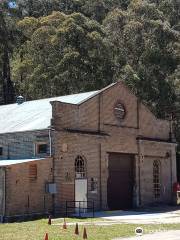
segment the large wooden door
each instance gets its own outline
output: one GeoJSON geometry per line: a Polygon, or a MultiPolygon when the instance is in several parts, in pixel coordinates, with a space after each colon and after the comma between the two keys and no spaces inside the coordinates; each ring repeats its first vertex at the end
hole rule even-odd
{"type": "Polygon", "coordinates": [[[123,154],[114,153],[110,153],[109,156],[109,161],[108,165],[109,171],[109,175],[107,185],[107,195],[108,205],[109,209],[113,210],[124,209],[128,209],[132,207],[133,197],[133,167],[134,159],[133,155],[123,154]]]}

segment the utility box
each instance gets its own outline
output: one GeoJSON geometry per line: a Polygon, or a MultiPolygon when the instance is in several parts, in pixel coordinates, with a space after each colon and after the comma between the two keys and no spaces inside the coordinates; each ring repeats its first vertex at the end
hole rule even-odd
{"type": "Polygon", "coordinates": [[[57,192],[56,187],[56,183],[46,183],[45,187],[45,191],[48,193],[52,194],[56,194],[57,192]]]}

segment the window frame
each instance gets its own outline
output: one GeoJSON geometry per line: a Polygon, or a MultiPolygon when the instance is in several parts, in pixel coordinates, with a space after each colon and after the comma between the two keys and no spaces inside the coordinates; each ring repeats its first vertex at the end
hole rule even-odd
{"type": "Polygon", "coordinates": [[[125,103],[121,103],[123,102],[119,100],[117,101],[116,101],[113,108],[114,114],[114,115],[118,121],[123,121],[125,118],[127,113],[126,108],[124,104],[125,103]],[[120,104],[123,110],[123,113],[121,117],[121,114],[117,113],[118,104],[119,106],[120,104]]]}
{"type": "Polygon", "coordinates": [[[161,162],[158,160],[154,160],[153,163],[153,192],[154,198],[158,200],[159,199],[161,198],[161,162]]]}
{"type": "Polygon", "coordinates": [[[47,142],[36,142],[35,145],[35,155],[47,154],[48,152],[48,146],[47,142]],[[46,145],[46,152],[39,152],[39,147],[42,145],[46,145]]]}
{"type": "Polygon", "coordinates": [[[86,161],[84,157],[80,155],[76,155],[78,156],[75,159],[74,164],[75,178],[78,179],[86,178],[87,176],[86,165],[86,161]]]}
{"type": "Polygon", "coordinates": [[[91,177],[90,180],[90,192],[93,193],[97,193],[98,191],[98,178],[94,177],[91,177]]]}
{"type": "Polygon", "coordinates": [[[3,146],[0,146],[0,156],[3,156],[3,146]]]}

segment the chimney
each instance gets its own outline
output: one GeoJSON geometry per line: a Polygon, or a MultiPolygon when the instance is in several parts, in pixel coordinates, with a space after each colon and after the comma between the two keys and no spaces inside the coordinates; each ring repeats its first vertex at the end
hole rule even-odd
{"type": "Polygon", "coordinates": [[[17,96],[16,101],[16,102],[18,105],[23,103],[24,101],[24,97],[20,95],[21,96],[17,96]]]}

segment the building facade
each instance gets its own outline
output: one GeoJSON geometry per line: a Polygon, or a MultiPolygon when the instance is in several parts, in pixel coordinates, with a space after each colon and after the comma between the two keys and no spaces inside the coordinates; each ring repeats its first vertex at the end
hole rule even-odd
{"type": "Polygon", "coordinates": [[[155,117],[129,90],[124,84],[118,82],[100,91],[94,96],[84,101],[77,105],[69,104],[56,101],[52,102],[53,116],[52,122],[54,143],[54,178],[57,185],[57,193],[55,197],[55,209],[63,206],[66,201],[94,201],[97,209],[125,209],[140,206],[151,205],[157,203],[171,203],[172,197],[172,186],[176,179],[176,159],[175,144],[170,141],[170,125],[168,121],[160,120],[155,117]]]}
{"type": "Polygon", "coordinates": [[[0,167],[0,217],[1,222],[4,221],[8,221],[12,219],[16,219],[20,217],[39,216],[52,212],[53,203],[53,199],[51,194],[45,189],[46,184],[52,183],[52,159],[48,158],[40,159],[13,160],[1,160],[0,167]]]}
{"type": "Polygon", "coordinates": [[[94,202],[96,210],[105,209],[125,209],[156,204],[168,204],[172,202],[172,186],[176,180],[176,144],[171,140],[172,132],[169,121],[157,119],[139,99],[121,82],[117,82],[101,90],[97,91],[66,96],[49,99],[45,99],[4,106],[0,106],[0,202],[1,216],[20,215],[27,213],[53,211],[58,214],[64,212],[68,201],[74,201],[76,207],[86,208],[89,202],[94,202]],[[30,180],[35,171],[37,175],[35,181],[30,180]],[[24,193],[24,198],[19,197],[22,188],[24,193]],[[46,188],[48,183],[51,189],[49,192],[46,188]],[[36,169],[32,170],[35,163],[36,169]]]}

